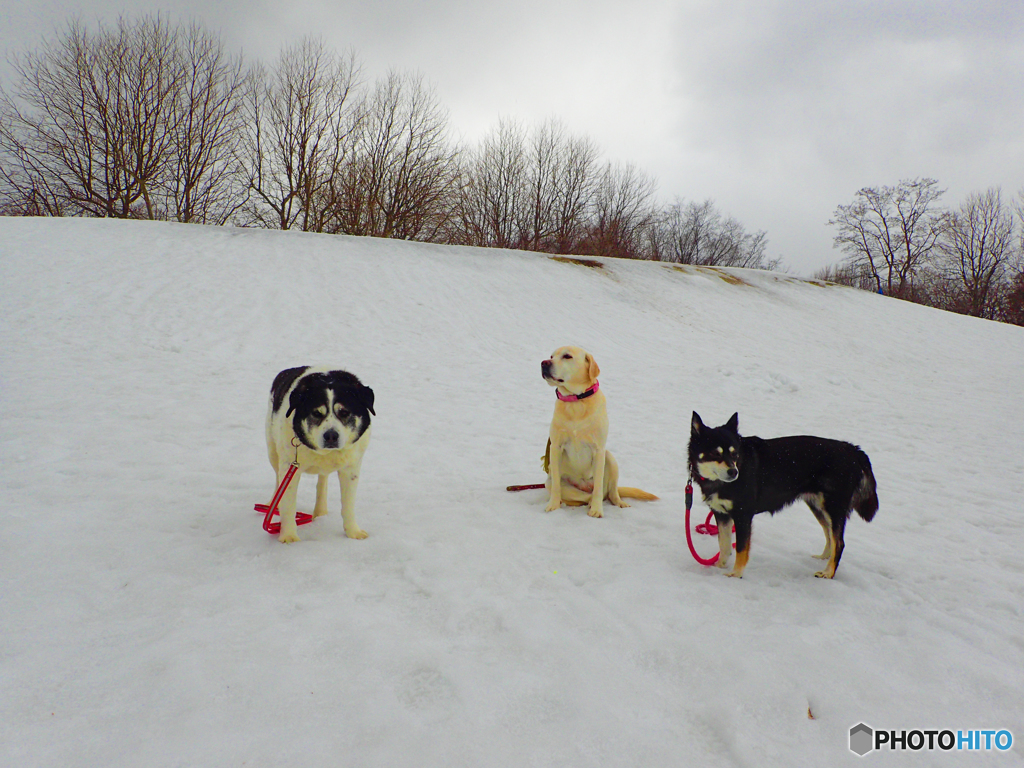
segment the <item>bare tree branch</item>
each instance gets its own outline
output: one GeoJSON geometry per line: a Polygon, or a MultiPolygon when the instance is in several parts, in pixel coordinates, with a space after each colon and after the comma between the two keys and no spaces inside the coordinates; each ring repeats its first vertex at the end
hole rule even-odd
{"type": "Polygon", "coordinates": [[[941,231],[937,246],[943,262],[941,266],[953,279],[963,297],[963,312],[974,316],[990,318],[996,315],[998,304],[998,288],[1004,281],[1009,263],[1015,252],[1013,214],[1003,202],[1000,189],[992,188],[983,193],[971,193],[956,210],[943,213],[941,231]]]}
{"type": "Polygon", "coordinates": [[[438,102],[435,91],[426,85],[420,75],[404,75],[393,71],[377,82],[361,111],[362,118],[356,130],[352,157],[348,163],[334,205],[336,231],[348,234],[430,241],[447,240],[456,209],[460,185],[459,151],[448,140],[448,113],[438,102]]]}
{"type": "Polygon", "coordinates": [[[874,278],[877,289],[887,294],[905,298],[913,298],[913,282],[918,270],[931,255],[941,230],[939,214],[934,206],[945,190],[937,189],[937,180],[924,178],[900,181],[895,187],[865,188],[859,190],[853,204],[838,206],[828,224],[839,228],[833,244],[846,252],[851,264],[864,266],[874,278]]]}
{"type": "Polygon", "coordinates": [[[343,59],[329,52],[321,40],[308,38],[284,51],[272,72],[258,66],[252,73],[246,100],[246,115],[249,128],[242,142],[240,157],[245,167],[246,187],[251,197],[246,207],[246,222],[279,229],[298,228],[309,231],[328,231],[344,165],[352,149],[352,135],[361,120],[358,106],[350,97],[358,83],[359,69],[353,53],[343,59]]]}

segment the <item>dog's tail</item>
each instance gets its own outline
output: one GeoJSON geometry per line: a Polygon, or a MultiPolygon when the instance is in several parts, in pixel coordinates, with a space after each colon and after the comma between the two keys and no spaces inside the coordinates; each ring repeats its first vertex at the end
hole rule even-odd
{"type": "Polygon", "coordinates": [[[630,498],[647,501],[659,500],[659,497],[646,491],[636,488],[619,486],[617,490],[618,490],[620,497],[630,498]]]}
{"type": "Polygon", "coordinates": [[[851,505],[866,522],[870,522],[873,518],[879,507],[876,484],[869,458],[864,452],[858,449],[857,458],[862,474],[861,481],[854,493],[851,505]]]}

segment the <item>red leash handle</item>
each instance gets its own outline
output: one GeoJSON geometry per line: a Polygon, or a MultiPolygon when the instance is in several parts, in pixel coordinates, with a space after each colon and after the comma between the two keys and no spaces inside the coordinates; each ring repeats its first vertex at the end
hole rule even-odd
{"type": "MultiPolygon", "coordinates": [[[[692,482],[688,481],[685,491],[686,496],[685,513],[685,526],[687,542],[692,555],[696,561],[703,565],[708,566],[714,565],[719,559],[720,553],[716,553],[712,558],[708,559],[702,558],[697,552],[694,546],[690,530],[690,511],[692,506],[693,492],[692,482]]],[[[709,513],[708,521],[710,521],[711,513],[709,513]]],[[[704,527],[708,526],[707,521],[704,527]]]]}
{"type": "MultiPolygon", "coordinates": [[[[271,522],[273,516],[278,514],[278,505],[286,489],[290,483],[298,468],[298,464],[293,462],[278,487],[270,505],[256,504],[254,509],[265,514],[263,525],[263,529],[270,534],[280,534],[281,522],[271,522]]],[[[311,522],[313,518],[309,513],[296,513],[296,525],[302,525],[311,522]]]]}

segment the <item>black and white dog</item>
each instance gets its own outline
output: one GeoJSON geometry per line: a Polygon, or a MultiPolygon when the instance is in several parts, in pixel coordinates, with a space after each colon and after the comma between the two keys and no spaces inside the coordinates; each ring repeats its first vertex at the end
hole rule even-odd
{"type": "Polygon", "coordinates": [[[775,513],[797,500],[805,500],[822,527],[826,538],[825,547],[819,559],[828,560],[827,567],[814,575],[824,578],[833,578],[844,549],[844,531],[848,516],[855,510],[866,522],[872,520],[878,508],[875,480],[868,456],[856,446],[846,442],[811,436],[795,436],[766,439],[739,436],[737,413],[725,425],[715,428],[706,427],[698,414],[693,412],[688,457],[690,475],[699,483],[705,501],[715,514],[719,532],[720,556],[716,566],[725,568],[732,551],[731,530],[734,522],[736,531],[736,560],[730,576],[741,577],[748,560],[753,515],[763,512],[775,513]]]}
{"type": "MultiPolygon", "coordinates": [[[[345,371],[321,367],[303,366],[282,371],[275,377],[271,389],[266,425],[268,455],[279,485],[294,460],[298,463],[298,473],[318,474],[314,518],[327,514],[327,478],[336,471],[340,482],[344,528],[348,538],[361,539],[368,536],[355,521],[355,498],[362,460],[370,438],[375,393],[355,376],[345,371]]],[[[286,543],[299,541],[296,520],[297,478],[293,478],[279,504],[281,526],[279,541],[286,543]]]]}

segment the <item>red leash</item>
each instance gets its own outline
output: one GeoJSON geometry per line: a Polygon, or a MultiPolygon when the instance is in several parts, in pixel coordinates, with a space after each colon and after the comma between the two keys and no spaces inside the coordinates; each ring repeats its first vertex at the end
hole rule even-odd
{"type": "MultiPolygon", "coordinates": [[[[274,516],[279,514],[278,505],[292,479],[299,467],[297,460],[292,463],[278,487],[270,505],[256,504],[254,510],[265,514],[263,525],[263,529],[270,534],[280,534],[281,523],[271,521],[274,516]]],[[[312,514],[296,512],[296,525],[303,525],[311,522],[313,518],[312,514]]]]}
{"type": "MultiPolygon", "coordinates": [[[[690,530],[690,511],[692,506],[693,494],[692,483],[689,479],[685,491],[685,526],[687,542],[693,558],[703,565],[708,566],[714,565],[720,557],[720,553],[716,553],[712,558],[706,559],[701,557],[694,547],[690,530]]],[[[704,524],[697,524],[695,529],[697,533],[708,535],[717,535],[718,527],[710,522],[714,512],[710,510],[704,524]]]]}
{"type": "Polygon", "coordinates": [[[711,519],[714,515],[714,511],[709,511],[708,515],[704,523],[696,525],[694,529],[696,533],[700,534],[717,536],[718,532],[718,525],[711,523],[711,519]]]}

